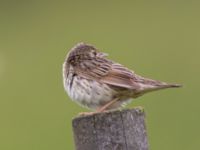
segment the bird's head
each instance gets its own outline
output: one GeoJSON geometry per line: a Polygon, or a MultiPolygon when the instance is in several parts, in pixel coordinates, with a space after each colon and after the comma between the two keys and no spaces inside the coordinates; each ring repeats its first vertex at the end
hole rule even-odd
{"type": "Polygon", "coordinates": [[[96,57],[97,53],[97,49],[93,46],[88,44],[86,44],[82,42],[77,44],[72,48],[71,49],[68,54],[68,57],[77,57],[75,56],[89,58],[96,57]]]}
{"type": "Polygon", "coordinates": [[[77,60],[81,60],[82,59],[86,60],[90,60],[96,57],[104,57],[108,55],[105,53],[99,52],[98,49],[93,46],[92,45],[81,42],[81,43],[76,44],[69,52],[66,58],[67,62],[70,63],[77,62],[77,60]]]}

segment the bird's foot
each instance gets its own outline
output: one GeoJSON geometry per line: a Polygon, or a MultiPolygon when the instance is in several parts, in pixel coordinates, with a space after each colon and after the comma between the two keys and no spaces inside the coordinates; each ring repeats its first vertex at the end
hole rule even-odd
{"type": "Polygon", "coordinates": [[[101,112],[81,112],[80,111],[79,116],[86,116],[93,115],[96,114],[101,112]]]}
{"type": "Polygon", "coordinates": [[[109,110],[99,109],[95,110],[97,111],[91,112],[81,112],[80,111],[79,116],[86,116],[93,115],[105,112],[109,112],[109,110]]]}

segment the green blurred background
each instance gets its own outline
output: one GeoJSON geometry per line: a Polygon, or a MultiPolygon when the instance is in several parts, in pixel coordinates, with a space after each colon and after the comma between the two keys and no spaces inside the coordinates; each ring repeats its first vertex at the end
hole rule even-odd
{"type": "Polygon", "coordinates": [[[110,54],[110,58],[134,70],[138,74],[155,79],[171,82],[175,82],[183,84],[185,88],[169,90],[165,90],[148,94],[131,103],[128,108],[140,105],[145,108],[147,118],[146,118],[150,148],[153,150],[193,150],[200,149],[200,111],[199,107],[200,103],[199,89],[200,65],[200,2],[198,1],[124,1],[94,1],[90,0],[80,1],[24,1],[20,0],[16,1],[12,0],[4,1],[0,0],[0,5],[0,150],[70,150],[74,149],[73,138],[71,126],[71,119],[76,116],[79,112],[88,111],[71,101],[64,91],[63,87],[61,70],[63,61],[68,50],[78,42],[83,41],[94,45],[101,50],[110,54]]]}

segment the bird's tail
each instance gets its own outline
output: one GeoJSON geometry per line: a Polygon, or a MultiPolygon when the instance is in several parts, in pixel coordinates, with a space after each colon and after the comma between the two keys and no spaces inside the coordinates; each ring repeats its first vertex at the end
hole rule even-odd
{"type": "Polygon", "coordinates": [[[182,87],[182,85],[178,84],[170,84],[172,83],[168,84],[170,83],[161,82],[161,84],[156,85],[152,88],[156,90],[170,88],[175,88],[182,87]]]}
{"type": "Polygon", "coordinates": [[[145,78],[141,77],[140,76],[140,81],[138,82],[140,86],[140,90],[144,92],[141,93],[144,93],[153,91],[162,90],[160,89],[175,88],[181,87],[183,86],[179,84],[175,84],[167,83],[155,80],[145,78]]]}

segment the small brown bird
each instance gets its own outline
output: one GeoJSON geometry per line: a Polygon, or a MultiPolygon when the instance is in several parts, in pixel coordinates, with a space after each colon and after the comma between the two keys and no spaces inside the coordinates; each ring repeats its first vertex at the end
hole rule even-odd
{"type": "Polygon", "coordinates": [[[169,88],[180,87],[180,85],[176,84],[170,84],[142,77],[136,74],[132,71],[120,64],[110,60],[106,56],[108,55],[97,50],[98,49],[91,45],[83,43],[79,43],[70,50],[64,62],[63,67],[63,75],[64,87],[71,99],[80,104],[96,111],[87,114],[91,114],[104,111],[118,108],[122,106],[131,100],[131,98],[136,98],[148,92],[169,88]]]}

